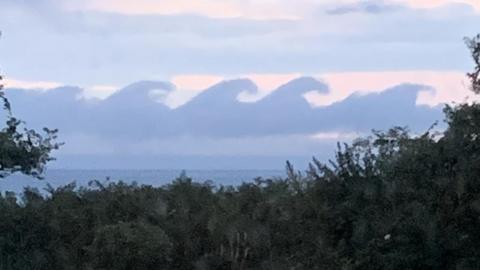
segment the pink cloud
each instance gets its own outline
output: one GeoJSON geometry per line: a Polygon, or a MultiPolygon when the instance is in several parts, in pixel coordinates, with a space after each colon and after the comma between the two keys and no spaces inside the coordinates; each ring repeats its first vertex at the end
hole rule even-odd
{"type": "Polygon", "coordinates": [[[327,106],[344,99],[354,93],[366,94],[380,92],[392,87],[406,83],[412,84],[425,85],[425,90],[419,93],[417,100],[417,105],[422,105],[435,106],[442,103],[461,102],[467,97],[473,98],[468,88],[464,72],[432,71],[395,71],[393,72],[352,72],[323,74],[316,76],[321,80],[328,84],[330,89],[330,93],[324,94],[315,92],[307,93],[306,97],[313,106],[327,106]]]}
{"type": "Polygon", "coordinates": [[[242,75],[241,78],[246,78],[250,79],[254,83],[255,83],[258,89],[257,93],[242,92],[238,97],[240,101],[245,102],[252,102],[257,101],[262,98],[266,96],[275,90],[282,85],[287,83],[292,80],[301,76],[301,73],[290,73],[286,74],[252,74],[242,75]]]}
{"type": "Polygon", "coordinates": [[[178,14],[195,14],[217,18],[236,18],[240,17],[245,18],[261,20],[276,19],[298,19],[298,17],[287,10],[285,6],[274,1],[256,1],[254,4],[248,1],[228,0],[216,1],[218,0],[164,0],[160,1],[156,0],[87,0],[84,2],[71,2],[68,9],[84,9],[118,13],[139,15],[148,14],[173,15],[178,14]]]}

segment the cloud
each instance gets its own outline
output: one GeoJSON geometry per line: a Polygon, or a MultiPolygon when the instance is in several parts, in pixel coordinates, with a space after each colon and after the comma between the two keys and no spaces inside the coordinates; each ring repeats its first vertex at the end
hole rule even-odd
{"type": "MultiPolygon", "coordinates": [[[[430,70],[466,70],[470,69],[468,55],[461,38],[477,33],[476,27],[480,22],[480,16],[465,8],[445,7],[428,10],[405,7],[396,12],[371,16],[360,13],[342,16],[327,16],[324,11],[337,7],[359,5],[360,1],[316,1],[310,0],[290,1],[281,0],[239,1],[225,1],[235,6],[272,6],[300,16],[302,20],[284,21],[261,21],[244,18],[213,18],[193,13],[172,15],[151,14],[147,15],[102,12],[98,10],[86,9],[86,1],[70,1],[79,7],[68,11],[59,9],[59,3],[69,3],[69,0],[42,0],[42,3],[58,3],[48,5],[35,2],[36,9],[28,6],[29,1],[8,1],[10,7],[0,19],[4,34],[0,42],[0,56],[9,78],[28,78],[35,81],[59,81],[81,86],[108,85],[118,86],[140,80],[164,80],[180,74],[212,74],[226,78],[238,78],[245,74],[317,74],[323,72],[401,70],[425,69],[430,70]]],[[[406,5],[403,1],[384,1],[385,5],[406,5]]],[[[262,97],[258,95],[244,100],[255,100],[262,97]]],[[[0,1],[0,8],[4,10],[5,2],[0,1]]],[[[121,5],[124,0],[109,3],[121,5]]],[[[259,93],[263,93],[268,87],[261,87],[259,93]]]]}
{"type": "Polygon", "coordinates": [[[379,13],[393,10],[402,5],[415,9],[430,9],[453,4],[464,4],[469,5],[477,10],[480,10],[480,3],[476,0],[386,0],[382,1],[346,0],[297,0],[294,4],[290,1],[278,0],[262,0],[252,1],[230,0],[217,1],[213,0],[165,0],[160,2],[155,0],[106,0],[98,1],[94,0],[78,1],[64,1],[62,3],[67,9],[74,10],[87,10],[107,12],[130,15],[152,15],[152,14],[163,15],[194,14],[214,18],[241,18],[257,20],[274,20],[278,19],[297,20],[304,19],[310,15],[313,10],[320,9],[326,9],[327,13],[332,14],[343,14],[360,12],[365,13],[379,13]]]}
{"type": "Polygon", "coordinates": [[[63,84],[59,82],[45,81],[28,81],[8,78],[3,81],[3,85],[7,88],[17,88],[33,90],[45,90],[59,87],[63,85],[63,84]]]}
{"type": "MultiPolygon", "coordinates": [[[[384,129],[397,125],[401,126],[408,125],[414,131],[422,131],[441,118],[441,108],[418,105],[418,96],[427,87],[420,85],[405,84],[386,89],[356,92],[329,105],[312,108],[302,96],[305,92],[316,90],[323,94],[335,93],[335,89],[311,77],[302,77],[290,81],[256,102],[240,102],[237,98],[244,90],[253,93],[259,88],[249,79],[226,80],[212,86],[193,97],[191,101],[173,110],[157,101],[158,96],[152,98],[152,92],[164,96],[180,89],[167,82],[145,81],[130,84],[104,99],[94,103],[76,97],[83,92],[79,88],[65,87],[44,91],[7,91],[7,95],[14,105],[14,114],[27,122],[29,127],[38,128],[45,126],[60,129],[60,140],[68,143],[59,154],[72,157],[81,164],[97,164],[93,160],[103,162],[107,156],[113,160],[108,164],[122,164],[128,160],[141,167],[143,161],[164,155],[177,158],[181,162],[181,156],[268,156],[277,158],[333,153],[336,141],[348,141],[373,129],[384,129]]],[[[361,83],[352,75],[334,78],[361,83]]],[[[276,79],[269,77],[270,86],[277,85],[286,75],[276,79]]],[[[385,86],[397,80],[385,79],[385,83],[363,85],[367,86],[385,86]]],[[[348,84],[345,91],[350,92],[348,84]]],[[[331,85],[342,85],[335,82],[331,85]]]]}
{"type": "Polygon", "coordinates": [[[218,83],[224,79],[222,76],[208,75],[177,75],[170,80],[178,87],[176,88],[182,89],[196,91],[207,89],[209,87],[218,83]]]}
{"type": "MultiPolygon", "coordinates": [[[[21,80],[8,78],[3,80],[3,84],[6,89],[17,89],[26,90],[45,91],[43,92],[54,90],[61,87],[66,85],[64,83],[49,81],[33,81],[21,80]]],[[[109,85],[95,85],[82,88],[77,98],[94,99],[105,99],[117,91],[120,87],[109,85]]]]}
{"type": "Polygon", "coordinates": [[[68,10],[74,10],[104,12],[126,15],[134,15],[138,16],[153,15],[169,16],[174,15],[190,15],[221,19],[240,18],[250,20],[281,20],[302,21],[317,16],[315,10],[322,10],[328,14],[335,15],[359,13],[370,14],[379,14],[398,10],[404,7],[417,10],[432,9],[448,6],[461,4],[469,6],[478,12],[480,8],[480,3],[476,0],[377,0],[298,0],[294,2],[282,0],[262,0],[252,1],[230,0],[217,1],[213,0],[164,0],[160,2],[155,0],[104,0],[100,1],[92,0],[80,1],[64,0],[59,2],[68,10]]]}
{"type": "Polygon", "coordinates": [[[281,86],[296,78],[301,77],[301,73],[290,73],[288,74],[248,74],[239,76],[239,78],[245,78],[251,80],[257,87],[257,91],[254,92],[248,91],[241,92],[238,97],[239,101],[246,102],[255,102],[263,98],[274,91],[281,86]]]}
{"type": "Polygon", "coordinates": [[[119,89],[119,87],[110,85],[93,85],[95,86],[87,87],[83,89],[82,98],[91,99],[105,99],[114,93],[119,89]]]}
{"type": "Polygon", "coordinates": [[[359,72],[327,73],[316,76],[330,86],[330,91],[326,94],[315,92],[307,93],[306,98],[315,106],[328,106],[332,104],[343,100],[354,93],[358,92],[362,94],[377,93],[398,85],[406,83],[415,84],[424,86],[424,90],[419,93],[417,100],[418,105],[436,106],[440,104],[456,102],[463,102],[468,97],[473,98],[473,95],[468,88],[465,74],[462,72],[450,71],[393,71],[389,72],[359,72]]]}
{"type": "MultiPolygon", "coordinates": [[[[328,92],[319,92],[314,89],[303,96],[314,106],[327,106],[345,99],[355,93],[365,94],[378,93],[405,83],[423,85],[424,89],[418,94],[417,105],[427,105],[433,107],[444,103],[462,102],[468,99],[472,100],[476,98],[466,86],[468,82],[464,72],[458,71],[412,70],[408,71],[351,72],[325,73],[314,76],[325,83],[331,88],[328,92]]],[[[182,106],[207,89],[225,80],[230,80],[234,78],[212,75],[181,75],[171,78],[172,83],[176,85],[176,89],[168,93],[162,102],[171,108],[176,108],[182,106]]],[[[303,75],[299,73],[277,74],[249,74],[237,76],[238,78],[251,80],[258,88],[254,91],[245,90],[240,92],[237,97],[240,102],[257,102],[271,94],[281,86],[303,75]]]]}
{"type": "Polygon", "coordinates": [[[343,141],[347,142],[355,139],[361,137],[361,133],[351,132],[322,132],[311,135],[310,137],[316,140],[325,141],[332,141],[334,142],[343,141]]]}
{"type": "Polygon", "coordinates": [[[347,4],[342,6],[338,6],[333,8],[327,9],[326,13],[330,15],[342,15],[355,13],[378,14],[392,12],[400,9],[402,7],[398,5],[389,4],[382,1],[359,1],[359,2],[347,4]]]}
{"type": "Polygon", "coordinates": [[[439,7],[447,5],[458,4],[464,4],[468,5],[472,7],[477,11],[480,11],[480,2],[477,0],[395,0],[398,2],[404,3],[413,8],[426,9],[430,9],[439,7]]]}
{"type": "Polygon", "coordinates": [[[176,89],[168,94],[165,99],[163,103],[172,108],[176,108],[183,105],[189,101],[194,97],[204,90],[224,80],[224,77],[220,76],[210,75],[179,75],[174,77],[170,80],[176,87],[176,89]]]}
{"type": "Polygon", "coordinates": [[[66,7],[70,9],[82,9],[109,12],[132,15],[150,15],[154,14],[163,15],[193,14],[216,18],[244,18],[258,20],[287,19],[294,20],[299,18],[285,10],[285,6],[276,4],[275,1],[256,1],[255,4],[245,1],[225,0],[221,1],[205,0],[197,0],[193,1],[187,0],[166,0],[161,2],[154,0],[104,0],[100,1],[92,0],[87,0],[80,3],[71,1],[66,7]]]}
{"type": "Polygon", "coordinates": [[[99,155],[114,155],[118,152],[135,152],[131,161],[140,156],[137,166],[150,159],[147,155],[157,155],[164,150],[172,155],[201,155],[209,153],[222,154],[308,155],[321,152],[336,139],[347,139],[374,128],[387,128],[393,125],[408,125],[420,131],[430,126],[433,121],[441,118],[440,103],[463,100],[470,93],[463,83],[463,75],[471,66],[462,38],[476,33],[480,20],[477,0],[420,1],[414,0],[357,1],[351,0],[224,0],[175,1],[171,0],[50,0],[26,1],[0,0],[0,24],[4,33],[0,43],[0,59],[7,78],[25,78],[6,82],[8,88],[42,89],[59,87],[65,83],[84,86],[84,90],[77,88],[60,88],[49,91],[8,91],[14,105],[14,113],[34,127],[60,127],[62,139],[71,145],[69,154],[84,155],[99,155]],[[309,78],[292,82],[297,77],[313,74],[321,83],[309,78]],[[118,87],[138,80],[148,80],[122,88],[118,87]],[[326,10],[344,16],[331,16],[326,10]],[[89,102],[89,98],[99,98],[98,102],[89,102]],[[116,142],[110,146],[105,141],[116,142]]]}
{"type": "Polygon", "coordinates": [[[296,78],[301,77],[301,73],[291,73],[287,74],[247,74],[236,77],[226,77],[219,75],[205,75],[187,74],[174,76],[170,80],[176,87],[176,89],[168,93],[162,101],[163,103],[171,108],[177,108],[187,103],[200,93],[213,86],[225,80],[232,80],[236,78],[241,79],[247,79],[252,81],[257,87],[257,91],[249,91],[246,89],[237,96],[238,100],[244,102],[255,102],[265,97],[274,91],[279,87],[291,81],[296,78]]]}
{"type": "MultiPolygon", "coordinates": [[[[347,111],[364,109],[370,111],[371,117],[360,128],[370,127],[390,121],[408,121],[409,112],[417,111],[431,118],[430,110],[424,110],[419,101],[420,93],[426,90],[434,91],[432,87],[424,84],[404,84],[403,78],[415,79],[412,74],[400,74],[394,73],[378,74],[331,74],[323,77],[323,83],[311,77],[303,77],[289,81],[256,102],[242,102],[238,100],[239,94],[245,92],[255,93],[259,88],[250,79],[227,80],[209,87],[198,94],[182,106],[173,109],[164,104],[169,95],[183,89],[166,82],[145,81],[134,83],[95,103],[91,104],[77,97],[83,93],[81,89],[72,87],[58,88],[30,96],[27,91],[12,91],[12,100],[15,104],[20,117],[30,122],[56,126],[69,132],[91,132],[101,134],[106,137],[115,136],[139,139],[145,138],[177,136],[182,134],[217,137],[271,135],[299,133],[330,132],[332,128],[348,128],[354,121],[347,111]],[[332,103],[317,107],[309,106],[316,100],[305,100],[304,95],[314,90],[320,102],[324,102],[323,98],[330,99],[332,103]],[[387,108],[397,111],[405,110],[405,115],[379,121],[375,120],[387,108]],[[32,104],[42,103],[41,112],[32,113],[32,104]],[[317,124],[323,130],[316,130],[317,124]],[[75,121],[66,121],[69,117],[75,121]]],[[[438,100],[449,98],[447,85],[442,85],[442,90],[431,94],[434,100],[426,100],[432,105],[438,104],[438,100]]],[[[434,74],[429,78],[418,80],[424,83],[436,82],[440,76],[434,74]]],[[[455,87],[455,74],[445,81],[455,87]]],[[[441,75],[447,79],[448,74],[441,75]]]]}
{"type": "MultiPolygon", "coordinates": [[[[459,71],[409,70],[405,71],[354,72],[325,73],[314,76],[329,86],[329,92],[319,92],[314,89],[304,94],[305,99],[313,106],[328,106],[345,99],[355,93],[364,94],[378,93],[395,86],[407,83],[412,84],[423,85],[424,87],[417,97],[417,105],[427,105],[432,107],[442,104],[479,99],[467,88],[468,82],[464,72],[459,71]]],[[[231,80],[235,77],[227,77],[213,74],[207,75],[185,74],[171,77],[170,81],[175,85],[175,89],[168,91],[161,89],[152,89],[151,97],[173,109],[182,106],[207,89],[225,80],[231,80]]],[[[257,90],[241,90],[236,98],[242,102],[257,102],[271,94],[281,86],[303,75],[299,73],[257,74],[253,73],[238,76],[238,78],[251,80],[255,85],[257,90]]],[[[80,96],[87,99],[106,99],[114,93],[119,91],[120,87],[109,85],[95,85],[84,88],[80,96]]],[[[12,88],[47,90],[60,87],[62,83],[52,82],[42,82],[15,80],[5,80],[5,87],[12,88]]]]}

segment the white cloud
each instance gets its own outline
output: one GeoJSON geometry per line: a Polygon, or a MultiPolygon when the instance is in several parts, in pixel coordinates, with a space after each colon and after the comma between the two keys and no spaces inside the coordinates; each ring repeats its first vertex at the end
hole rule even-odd
{"type": "Polygon", "coordinates": [[[31,81],[12,79],[6,79],[2,81],[5,88],[16,88],[30,90],[46,90],[59,87],[63,85],[62,83],[49,81],[31,81]]]}
{"type": "Polygon", "coordinates": [[[317,133],[310,136],[313,139],[323,141],[349,141],[357,138],[361,136],[361,134],[354,132],[320,132],[322,133],[317,133]]]}
{"type": "Polygon", "coordinates": [[[108,97],[114,93],[119,89],[119,87],[110,85],[93,85],[95,86],[87,87],[84,89],[81,97],[83,98],[90,99],[94,98],[99,99],[104,99],[108,97]]]}

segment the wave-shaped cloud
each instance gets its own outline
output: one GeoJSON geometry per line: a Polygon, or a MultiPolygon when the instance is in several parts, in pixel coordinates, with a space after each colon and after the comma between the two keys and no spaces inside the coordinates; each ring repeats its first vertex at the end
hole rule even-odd
{"type": "MultiPolygon", "coordinates": [[[[447,103],[462,102],[468,99],[473,100],[477,98],[467,87],[468,81],[463,71],[443,71],[413,70],[407,71],[339,72],[318,74],[311,76],[327,85],[328,89],[321,87],[311,86],[307,92],[302,93],[303,97],[314,107],[327,106],[340,101],[357,92],[364,94],[380,92],[392,87],[406,83],[424,85],[423,89],[419,94],[416,101],[417,105],[427,105],[432,107],[447,103]]],[[[218,99],[224,100],[228,99],[244,102],[256,102],[268,97],[272,94],[287,85],[302,77],[299,73],[290,73],[288,74],[255,74],[239,75],[237,79],[215,75],[183,75],[173,76],[169,82],[146,81],[123,88],[106,85],[95,85],[84,88],[82,92],[78,94],[78,98],[107,100],[110,96],[117,98],[119,92],[123,95],[131,89],[142,88],[143,94],[135,93],[136,99],[140,96],[148,97],[173,109],[180,107],[195,99],[204,98],[203,92],[209,92],[221,85],[236,80],[248,80],[251,85],[245,84],[244,88],[233,89],[227,86],[228,91],[221,93],[229,97],[220,97],[220,93],[215,94],[218,99]]],[[[10,88],[45,91],[62,86],[60,82],[28,81],[8,79],[5,82],[5,87],[10,88]]]]}
{"type": "Polygon", "coordinates": [[[409,84],[391,79],[379,80],[375,83],[359,80],[355,80],[356,76],[348,75],[341,80],[338,76],[331,75],[329,80],[322,81],[311,77],[300,77],[281,85],[256,102],[243,102],[238,99],[241,94],[246,92],[254,94],[259,92],[257,85],[249,79],[225,80],[203,90],[182,106],[175,108],[168,107],[164,101],[168,95],[180,90],[173,83],[150,81],[137,82],[117,91],[106,99],[93,102],[80,98],[82,89],[74,87],[63,87],[45,91],[12,90],[8,92],[19,116],[36,125],[46,122],[50,126],[56,126],[68,133],[92,133],[105,137],[114,136],[139,139],[153,137],[164,137],[182,135],[224,137],[272,135],[285,134],[307,134],[321,131],[326,132],[337,129],[363,131],[373,128],[384,128],[395,124],[410,125],[416,128],[426,126],[438,116],[438,106],[423,106],[419,101],[426,89],[436,89],[413,81],[409,84]],[[315,107],[315,100],[323,97],[332,101],[315,107]],[[317,93],[312,99],[307,98],[313,93],[317,93]],[[346,85],[345,78],[349,79],[346,85]]]}
{"type": "MultiPolygon", "coordinates": [[[[131,166],[144,167],[143,161],[168,156],[178,158],[182,156],[269,156],[276,160],[281,157],[302,157],[320,154],[325,157],[332,153],[336,140],[350,140],[357,134],[367,134],[372,129],[386,129],[393,126],[408,126],[415,132],[425,131],[432,123],[442,118],[441,106],[428,106],[417,104],[418,96],[425,91],[425,86],[416,84],[402,84],[380,90],[354,92],[330,104],[316,107],[305,99],[305,94],[315,91],[321,95],[328,95],[339,90],[324,81],[310,77],[301,77],[287,82],[254,103],[238,101],[238,96],[246,91],[254,94],[259,91],[257,85],[249,79],[238,79],[222,81],[201,91],[188,102],[178,108],[169,108],[158,95],[164,96],[180,90],[171,82],[144,81],[131,84],[103,100],[92,100],[81,98],[82,89],[75,87],[63,87],[42,91],[7,89],[7,96],[11,99],[15,115],[27,121],[29,126],[59,128],[61,137],[67,144],[60,152],[62,166],[74,161],[78,164],[98,164],[107,164],[131,162],[131,166]],[[106,157],[115,161],[104,163],[106,157]]],[[[263,165],[250,162],[258,168],[263,165]]]]}

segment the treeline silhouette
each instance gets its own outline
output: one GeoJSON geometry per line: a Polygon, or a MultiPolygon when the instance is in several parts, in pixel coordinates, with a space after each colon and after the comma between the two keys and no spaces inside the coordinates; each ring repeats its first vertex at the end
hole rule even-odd
{"type": "Polygon", "coordinates": [[[377,132],[370,138],[358,140],[351,145],[340,146],[335,161],[327,166],[315,160],[304,175],[295,171],[291,165],[287,164],[288,177],[284,179],[260,179],[234,187],[214,186],[208,183],[195,183],[186,176],[181,176],[170,184],[159,188],[118,183],[104,184],[95,181],[90,188],[76,188],[73,184],[55,189],[49,189],[47,197],[27,188],[19,200],[15,194],[7,193],[0,198],[0,255],[1,269],[479,269],[480,262],[480,104],[449,107],[445,110],[448,129],[439,137],[432,131],[417,137],[410,137],[405,129],[395,128],[385,133],[377,132]]]}
{"type": "MultiPolygon", "coordinates": [[[[0,198],[0,269],[323,269],[480,269],[480,104],[473,103],[445,107],[445,118],[448,128],[440,134],[433,128],[419,136],[411,136],[405,128],[396,127],[386,132],[375,131],[370,137],[357,140],[351,144],[340,144],[334,160],[326,165],[314,159],[305,173],[298,172],[288,162],[286,179],[259,179],[237,186],[216,186],[210,183],[195,183],[184,174],[168,185],[158,188],[133,184],[92,182],[90,187],[77,187],[73,184],[54,189],[49,187],[46,195],[32,189],[26,189],[20,196],[6,192],[0,198]]],[[[470,75],[473,91],[478,92],[480,68],[480,35],[468,42],[477,67],[470,75]]]]}

